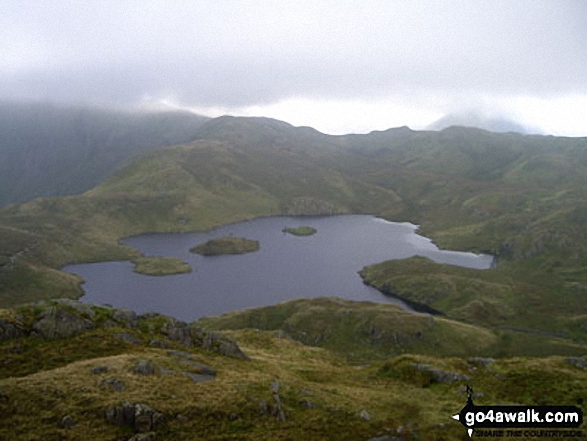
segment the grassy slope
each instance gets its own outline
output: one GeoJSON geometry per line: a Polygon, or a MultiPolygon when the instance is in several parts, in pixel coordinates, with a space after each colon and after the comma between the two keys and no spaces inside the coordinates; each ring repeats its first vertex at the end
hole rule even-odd
{"type": "MultiPolygon", "coordinates": [[[[124,402],[147,404],[165,415],[165,422],[156,429],[157,439],[182,440],[245,440],[250,439],[363,440],[389,433],[408,439],[461,440],[469,439],[461,425],[449,418],[464,406],[466,399],[463,379],[449,384],[435,382],[428,371],[416,369],[415,365],[427,365],[439,370],[468,376],[476,394],[475,404],[574,404],[587,393],[587,371],[571,364],[560,357],[536,359],[510,358],[487,363],[474,359],[405,355],[363,366],[350,365],[337,355],[325,349],[307,346],[267,331],[243,330],[229,332],[252,361],[245,361],[226,357],[198,348],[186,348],[168,339],[159,331],[163,317],[143,317],[135,328],[105,326],[114,312],[94,307],[96,328],[74,337],[55,340],[25,337],[0,342],[0,353],[5,361],[0,367],[0,438],[15,440],[119,439],[133,435],[131,428],[108,425],[104,417],[108,405],[120,405],[124,402]],[[216,379],[205,383],[194,383],[181,373],[191,368],[183,359],[148,344],[154,339],[191,354],[195,360],[217,370],[216,379]],[[286,421],[281,423],[273,416],[261,411],[260,401],[274,404],[270,386],[276,378],[280,383],[279,394],[286,421]],[[132,371],[137,359],[149,360],[158,368],[167,369],[166,374],[138,375],[132,371]],[[125,385],[120,392],[102,384],[102,380],[115,378],[125,385]],[[127,343],[118,337],[121,333],[132,334],[140,344],[127,343]],[[59,423],[68,414],[76,423],[70,428],[62,428],[59,423]],[[92,374],[92,369],[99,366],[107,368],[107,373],[92,374]],[[369,422],[359,416],[362,411],[369,412],[369,422]]],[[[46,308],[38,305],[17,311],[0,310],[0,318],[12,320],[20,314],[28,321],[46,308]]],[[[367,305],[357,304],[358,311],[367,305]]]]}
{"type": "MultiPolygon", "coordinates": [[[[444,247],[495,252],[500,259],[496,270],[480,271],[437,265],[420,258],[368,268],[372,283],[431,304],[475,325],[405,313],[389,307],[316,300],[313,305],[295,303],[219,318],[216,326],[225,328],[249,326],[266,329],[285,329],[291,336],[340,352],[298,344],[271,331],[239,330],[229,331],[253,360],[250,364],[189,348],[198,360],[218,370],[215,382],[196,384],[179,375],[138,377],[129,372],[136,358],[148,358],[164,368],[175,369],[179,363],[162,349],[124,344],[114,334],[128,330],[101,327],[76,338],[49,342],[26,338],[0,343],[3,361],[0,389],[9,400],[0,400],[0,436],[12,439],[79,439],[91,434],[93,439],[112,439],[130,435],[127,429],[111,427],[103,421],[106,405],[142,401],[165,413],[169,421],[157,432],[161,439],[354,439],[366,439],[402,428],[404,439],[416,434],[422,439],[468,439],[462,427],[448,417],[464,405],[463,383],[434,384],[428,374],[415,370],[413,364],[427,364],[443,370],[469,375],[476,391],[483,393],[476,404],[572,404],[585,395],[586,372],[558,357],[500,359],[484,368],[463,358],[472,354],[502,356],[586,353],[583,344],[535,333],[520,333],[490,327],[534,327],[584,340],[587,330],[584,294],[587,283],[586,263],[585,140],[498,135],[456,128],[436,134],[401,129],[361,136],[328,137],[304,128],[295,130],[268,120],[259,121],[230,118],[218,121],[196,143],[145,154],[107,182],[81,196],[38,200],[0,210],[0,299],[3,306],[41,298],[80,295],[79,280],[56,271],[63,263],[139,257],[137,252],[118,244],[118,238],[147,231],[193,231],[252,217],[282,213],[376,212],[392,220],[409,220],[422,224],[422,231],[444,247]],[[259,413],[259,400],[271,401],[270,382],[278,377],[287,423],[259,413]],[[90,368],[104,364],[128,385],[122,393],[104,389],[90,368]],[[59,428],[59,420],[69,413],[78,422],[72,429],[59,428]],[[348,364],[345,359],[374,363],[364,367],[348,364]],[[363,408],[372,416],[369,423],[358,416],[363,408]],[[317,406],[308,410],[302,403],[310,399],[317,406]],[[409,351],[420,355],[396,355],[409,351]]],[[[147,327],[129,331],[145,343],[160,336],[147,327]]]]}
{"type": "Polygon", "coordinates": [[[587,345],[573,342],[552,336],[502,330],[468,324],[438,316],[410,313],[392,304],[375,304],[368,302],[355,302],[332,298],[294,300],[273,306],[238,311],[217,317],[199,319],[202,326],[213,330],[254,329],[276,331],[303,343],[328,349],[353,362],[370,361],[408,353],[439,356],[469,356],[496,357],[562,355],[581,355],[587,351],[587,345]]]}
{"type": "Polygon", "coordinates": [[[189,112],[153,112],[129,111],[96,107],[60,106],[43,103],[21,103],[0,101],[0,206],[28,201],[36,197],[78,194],[93,187],[101,182],[130,158],[138,153],[163,146],[184,143],[193,139],[199,126],[209,119],[189,112]]]}
{"type": "Polygon", "coordinates": [[[260,242],[244,238],[226,237],[211,239],[204,243],[190,249],[191,252],[207,256],[230,254],[241,254],[259,251],[259,243],[260,242]]]}
{"type": "Polygon", "coordinates": [[[37,200],[0,210],[0,229],[18,231],[18,238],[7,244],[0,255],[5,263],[0,269],[0,302],[5,305],[36,298],[51,289],[58,295],[80,295],[71,280],[53,271],[65,263],[137,257],[136,252],[118,244],[120,237],[150,231],[193,231],[263,215],[333,213],[377,213],[391,220],[408,220],[422,224],[422,232],[431,237],[442,247],[493,252],[500,259],[497,269],[487,272],[432,265],[422,260],[410,260],[407,279],[403,262],[389,265],[368,281],[376,286],[392,283],[406,297],[431,298],[440,286],[447,287],[431,304],[454,316],[484,324],[538,328],[584,338],[586,333],[584,295],[587,284],[587,200],[587,140],[505,134],[498,135],[474,129],[453,128],[440,132],[413,132],[405,128],[363,135],[335,137],[268,119],[218,117],[202,127],[196,142],[145,154],[104,183],[80,196],[37,200]],[[466,287],[466,303],[462,298],[461,285],[466,287]]]}

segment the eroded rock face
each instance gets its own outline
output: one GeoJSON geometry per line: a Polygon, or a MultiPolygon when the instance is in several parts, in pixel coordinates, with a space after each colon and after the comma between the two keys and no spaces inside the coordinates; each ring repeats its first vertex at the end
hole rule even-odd
{"type": "Polygon", "coordinates": [[[223,334],[215,332],[208,333],[205,333],[201,346],[204,348],[212,350],[221,354],[222,355],[241,359],[245,360],[249,360],[249,358],[232,339],[223,334]]]}
{"type": "Polygon", "coordinates": [[[153,375],[156,373],[156,369],[154,364],[149,360],[137,360],[134,367],[133,371],[138,374],[143,375],[153,375]]]}
{"type": "Polygon", "coordinates": [[[137,315],[134,311],[125,309],[115,309],[112,314],[112,319],[121,324],[127,327],[132,328],[137,327],[137,315]]]}
{"type": "Polygon", "coordinates": [[[578,368],[585,369],[587,369],[587,359],[583,357],[569,357],[565,359],[567,363],[578,368]]]}
{"type": "Polygon", "coordinates": [[[200,347],[214,351],[226,356],[247,360],[249,359],[235,342],[224,334],[216,332],[206,332],[197,326],[189,325],[184,322],[169,318],[162,327],[161,332],[166,335],[168,339],[175,341],[186,347],[200,347]]]}
{"type": "Polygon", "coordinates": [[[184,322],[170,318],[169,318],[163,326],[161,330],[170,340],[175,341],[186,347],[190,347],[194,346],[189,326],[184,322]]]}
{"type": "Polygon", "coordinates": [[[4,341],[12,339],[17,338],[23,335],[23,331],[22,327],[18,324],[4,319],[0,319],[0,341],[4,341]]]}
{"type": "Polygon", "coordinates": [[[145,404],[141,403],[133,404],[126,402],[121,406],[109,406],[105,411],[106,421],[110,424],[120,426],[131,426],[135,431],[140,433],[149,432],[155,429],[164,422],[164,415],[145,404]]]}
{"type": "Polygon", "coordinates": [[[83,318],[64,309],[53,306],[48,308],[37,317],[32,327],[32,332],[46,339],[54,339],[71,337],[92,329],[95,327],[94,323],[90,320],[83,318]]]}
{"type": "Polygon", "coordinates": [[[417,370],[425,373],[431,376],[431,382],[435,383],[439,383],[448,384],[461,381],[470,381],[470,377],[459,373],[441,370],[426,364],[414,364],[413,367],[417,370]]]}
{"type": "Polygon", "coordinates": [[[81,314],[85,315],[90,318],[95,318],[95,313],[91,306],[87,304],[74,300],[64,298],[66,299],[58,299],[54,300],[57,304],[66,306],[73,309],[77,312],[81,314]]]}
{"type": "MultiPolygon", "coordinates": [[[[120,310],[109,307],[100,307],[105,310],[109,317],[98,316],[94,306],[69,299],[58,299],[50,302],[39,302],[33,305],[44,309],[35,318],[32,323],[25,326],[17,319],[0,318],[0,341],[16,338],[27,335],[35,335],[47,339],[68,338],[99,327],[113,327],[122,326],[136,330],[142,321],[146,321],[150,332],[160,332],[168,339],[178,343],[185,347],[201,347],[226,356],[247,360],[249,359],[235,342],[224,334],[216,332],[207,332],[195,325],[191,325],[179,320],[157,314],[146,314],[139,316],[131,310],[120,310]],[[163,325],[157,325],[148,322],[152,318],[162,319],[163,325]]],[[[144,344],[141,340],[129,332],[121,332],[114,335],[118,339],[126,343],[137,345],[144,344]]],[[[154,347],[166,348],[171,347],[167,342],[153,339],[148,343],[154,347]]]]}

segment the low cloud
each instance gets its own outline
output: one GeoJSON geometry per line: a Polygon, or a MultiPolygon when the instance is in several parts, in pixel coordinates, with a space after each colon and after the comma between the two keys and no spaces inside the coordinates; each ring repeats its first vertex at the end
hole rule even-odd
{"type": "Polygon", "coordinates": [[[101,104],[134,105],[144,100],[172,100],[186,107],[231,109],[270,108],[291,101],[387,104],[396,103],[398,110],[420,104],[429,106],[425,114],[447,113],[458,102],[501,101],[520,98],[555,99],[571,96],[587,96],[587,82],[583,79],[587,64],[586,28],[583,22],[587,9],[582,1],[442,1],[368,1],[359,5],[351,1],[278,3],[266,0],[234,1],[167,2],[152,0],[120,2],[108,1],[30,3],[7,0],[0,7],[0,39],[5,43],[0,50],[0,98],[101,104]]]}

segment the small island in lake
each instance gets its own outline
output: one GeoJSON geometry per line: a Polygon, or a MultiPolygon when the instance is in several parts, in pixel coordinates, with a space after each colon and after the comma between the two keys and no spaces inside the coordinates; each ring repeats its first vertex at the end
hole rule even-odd
{"type": "Polygon", "coordinates": [[[157,257],[141,256],[131,260],[134,265],[134,272],[145,275],[158,276],[174,275],[177,274],[188,273],[192,271],[192,269],[190,265],[182,260],[177,258],[165,257],[157,257]]]}
{"type": "Polygon", "coordinates": [[[232,254],[241,254],[258,251],[260,242],[244,238],[222,237],[221,238],[211,239],[204,243],[190,249],[191,252],[206,256],[232,254]]]}
{"type": "Polygon", "coordinates": [[[318,231],[314,228],[307,226],[299,226],[301,227],[293,228],[283,228],[282,232],[298,236],[309,236],[314,234],[318,231]]]}

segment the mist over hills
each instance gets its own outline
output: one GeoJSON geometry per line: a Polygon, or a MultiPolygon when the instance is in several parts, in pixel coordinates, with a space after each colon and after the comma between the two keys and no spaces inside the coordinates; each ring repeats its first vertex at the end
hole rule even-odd
{"type": "Polygon", "coordinates": [[[0,206],[27,201],[35,197],[77,194],[95,186],[126,160],[136,154],[153,148],[187,142],[194,138],[197,127],[210,119],[193,113],[176,111],[158,112],[130,111],[92,107],[64,107],[43,103],[0,102],[0,206]]]}
{"type": "Polygon", "coordinates": [[[537,129],[525,126],[509,118],[497,115],[488,116],[478,112],[467,112],[448,114],[439,119],[426,127],[426,130],[442,130],[454,126],[458,126],[478,128],[497,133],[504,133],[511,132],[523,134],[540,134],[541,132],[537,129]]]}

